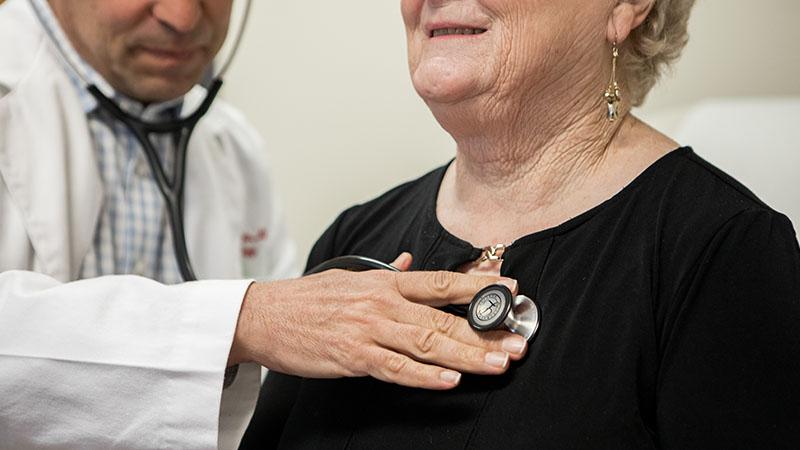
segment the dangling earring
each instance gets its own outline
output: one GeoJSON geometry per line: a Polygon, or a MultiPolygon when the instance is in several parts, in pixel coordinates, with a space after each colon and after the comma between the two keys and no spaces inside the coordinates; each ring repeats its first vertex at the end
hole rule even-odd
{"type": "Polygon", "coordinates": [[[619,104],[621,100],[620,89],[616,79],[616,69],[619,53],[616,41],[614,41],[612,49],[612,69],[611,78],[608,86],[604,93],[604,98],[607,103],[607,119],[611,122],[613,122],[619,118],[619,104]]]}

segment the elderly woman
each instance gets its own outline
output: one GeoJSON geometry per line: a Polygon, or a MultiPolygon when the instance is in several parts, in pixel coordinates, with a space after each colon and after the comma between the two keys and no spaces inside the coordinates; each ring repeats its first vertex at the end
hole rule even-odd
{"type": "Polygon", "coordinates": [[[542,311],[542,324],[524,359],[499,378],[464,376],[456,389],[437,392],[414,390],[371,380],[296,380],[272,373],[248,441],[290,448],[437,448],[800,448],[800,254],[791,223],[730,177],[630,114],[630,108],[641,103],[667,63],[675,59],[687,40],[686,27],[692,0],[402,0],[414,86],[440,123],[457,141],[457,156],[450,164],[343,213],[319,240],[310,257],[309,267],[336,255],[359,254],[390,261],[400,250],[414,253],[413,269],[497,272],[519,280],[519,291],[535,299],[542,311]]]}

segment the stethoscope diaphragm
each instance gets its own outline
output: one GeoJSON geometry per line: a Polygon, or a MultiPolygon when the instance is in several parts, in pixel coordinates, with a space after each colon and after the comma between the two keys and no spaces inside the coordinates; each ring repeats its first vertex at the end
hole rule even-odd
{"type": "Polygon", "coordinates": [[[500,285],[491,285],[478,292],[469,305],[467,316],[468,321],[474,330],[483,331],[487,331],[496,329],[503,325],[510,311],[514,299],[512,293],[507,287],[500,285]]]}
{"type": "Polygon", "coordinates": [[[520,335],[530,341],[538,329],[540,321],[539,309],[533,300],[524,295],[514,296],[509,288],[500,284],[488,286],[477,293],[470,303],[467,312],[467,319],[472,328],[478,331],[486,331],[506,328],[510,331],[520,335]]]}

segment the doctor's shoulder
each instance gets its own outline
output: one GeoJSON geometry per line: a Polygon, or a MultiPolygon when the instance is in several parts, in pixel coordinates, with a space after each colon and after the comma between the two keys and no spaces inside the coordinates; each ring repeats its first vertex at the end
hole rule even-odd
{"type": "MultiPolygon", "coordinates": [[[[296,251],[282,213],[282,203],[276,190],[273,175],[274,171],[269,152],[263,138],[242,113],[232,106],[218,99],[198,124],[189,152],[190,158],[188,170],[196,169],[187,181],[216,187],[210,195],[220,196],[222,200],[215,212],[228,215],[240,234],[243,272],[246,276],[261,279],[282,279],[296,276],[298,272],[296,265],[296,251]]],[[[195,87],[185,98],[188,110],[193,110],[192,104],[206,97],[202,87],[195,87]]],[[[210,186],[197,186],[202,192],[210,186]]]]}
{"type": "MultiPolygon", "coordinates": [[[[218,99],[199,123],[193,139],[197,144],[190,150],[205,153],[206,161],[215,166],[215,170],[223,174],[231,185],[226,187],[238,192],[237,196],[250,202],[271,197],[274,189],[272,178],[273,169],[269,151],[263,138],[242,113],[230,104],[218,99]]],[[[186,103],[190,106],[205,97],[204,88],[197,86],[186,97],[186,103]]]]}
{"type": "MultiPolygon", "coordinates": [[[[229,158],[239,159],[246,164],[254,164],[262,165],[267,163],[269,158],[264,139],[241,111],[221,99],[217,99],[206,114],[198,124],[198,132],[202,132],[204,138],[213,140],[217,148],[225,152],[224,157],[229,158]]],[[[197,85],[193,90],[188,93],[185,98],[190,110],[195,103],[199,103],[205,96],[205,89],[197,85]]]]}

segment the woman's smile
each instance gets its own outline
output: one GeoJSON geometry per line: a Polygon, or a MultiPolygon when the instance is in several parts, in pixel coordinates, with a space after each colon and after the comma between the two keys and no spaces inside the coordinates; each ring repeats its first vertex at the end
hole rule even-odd
{"type": "Polygon", "coordinates": [[[427,34],[430,39],[438,40],[441,39],[466,38],[472,38],[481,36],[488,31],[486,28],[459,24],[437,23],[425,28],[428,28],[427,34]]]}

